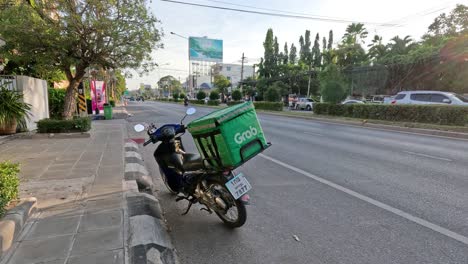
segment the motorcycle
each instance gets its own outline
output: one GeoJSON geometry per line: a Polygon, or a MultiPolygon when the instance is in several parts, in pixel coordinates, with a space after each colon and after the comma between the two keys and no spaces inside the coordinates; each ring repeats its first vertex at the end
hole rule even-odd
{"type": "Polygon", "coordinates": [[[151,143],[155,144],[160,142],[154,153],[155,159],[159,166],[160,173],[163,181],[168,190],[173,194],[178,194],[176,201],[186,200],[190,203],[182,215],[186,215],[190,210],[193,204],[200,203],[205,207],[199,210],[204,210],[211,214],[214,212],[228,227],[235,228],[241,227],[246,221],[247,214],[245,204],[249,202],[249,197],[246,193],[251,189],[250,185],[242,174],[236,175],[232,170],[220,171],[210,168],[206,161],[201,158],[199,154],[190,153],[186,153],[182,140],[182,136],[186,131],[186,126],[182,123],[186,117],[196,113],[196,108],[188,108],[185,115],[179,124],[166,124],[158,128],[153,124],[148,125],[138,124],[134,127],[135,131],[141,132],[146,129],[149,138],[142,146],[146,146],[151,143]]]}

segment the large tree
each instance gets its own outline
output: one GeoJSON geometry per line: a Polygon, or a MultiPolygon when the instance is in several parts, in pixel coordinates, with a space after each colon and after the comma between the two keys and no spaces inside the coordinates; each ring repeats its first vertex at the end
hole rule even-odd
{"type": "Polygon", "coordinates": [[[147,71],[151,60],[150,55],[153,49],[159,46],[161,34],[157,27],[158,20],[150,13],[146,0],[115,0],[111,1],[91,0],[50,0],[46,1],[21,1],[16,5],[8,6],[0,15],[0,34],[7,44],[0,50],[3,56],[14,60],[19,57],[31,61],[42,67],[62,71],[69,82],[64,105],[63,118],[71,118],[76,107],[75,99],[76,91],[79,84],[85,76],[87,69],[94,67],[108,69],[114,69],[133,68],[147,71]]]}
{"type": "Polygon", "coordinates": [[[284,47],[283,60],[283,64],[288,64],[289,56],[288,45],[286,41],[284,47]]]}
{"type": "Polygon", "coordinates": [[[333,31],[331,30],[330,29],[329,34],[327,49],[330,50],[331,50],[333,45],[333,31]]]}
{"type": "Polygon", "coordinates": [[[289,63],[291,64],[295,64],[297,61],[297,49],[294,44],[295,43],[292,43],[290,48],[289,57],[289,63]]]}
{"type": "Polygon", "coordinates": [[[343,43],[350,44],[359,44],[364,43],[365,38],[367,37],[368,33],[363,23],[352,23],[346,28],[346,32],[343,37],[343,43]]]}
{"type": "Polygon", "coordinates": [[[275,48],[273,31],[270,27],[267,32],[264,43],[263,42],[264,50],[264,55],[263,59],[260,64],[259,69],[259,73],[261,77],[265,77],[268,78],[272,76],[275,70],[276,65],[275,62],[275,48]]]}
{"type": "MultiPolygon", "coordinates": [[[[232,85],[231,84],[229,80],[225,76],[221,75],[215,75],[214,77],[214,81],[213,83],[214,85],[223,96],[227,94],[228,91],[227,88],[232,85]]],[[[242,79],[241,81],[243,81],[242,79]]]]}
{"type": "Polygon", "coordinates": [[[319,33],[317,33],[316,36],[312,50],[312,54],[313,58],[312,63],[314,67],[319,67],[321,66],[322,56],[321,58],[320,43],[319,45],[320,40],[319,33]]]}

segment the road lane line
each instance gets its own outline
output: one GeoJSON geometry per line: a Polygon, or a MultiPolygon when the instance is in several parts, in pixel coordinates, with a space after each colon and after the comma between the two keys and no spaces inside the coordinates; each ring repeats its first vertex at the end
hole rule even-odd
{"type": "Polygon", "coordinates": [[[421,153],[414,152],[408,151],[403,151],[403,152],[408,154],[413,155],[429,158],[435,159],[439,160],[452,162],[453,160],[445,158],[429,155],[421,153]]]}
{"type": "Polygon", "coordinates": [[[323,134],[311,132],[304,132],[302,133],[312,135],[321,136],[325,136],[323,134]]]}
{"type": "Polygon", "coordinates": [[[275,163],[281,166],[301,174],[305,176],[328,186],[335,189],[366,202],[411,221],[448,237],[456,240],[468,246],[468,237],[462,235],[425,220],[416,216],[414,216],[401,210],[391,206],[378,201],[374,199],[358,193],[347,188],[300,169],[268,156],[264,154],[258,154],[263,158],[275,163]]]}

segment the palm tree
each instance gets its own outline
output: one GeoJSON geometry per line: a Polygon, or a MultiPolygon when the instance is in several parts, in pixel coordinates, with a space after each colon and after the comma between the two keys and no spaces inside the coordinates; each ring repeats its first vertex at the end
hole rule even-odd
{"type": "Polygon", "coordinates": [[[364,43],[364,39],[367,37],[368,33],[363,23],[352,23],[346,28],[346,32],[343,37],[343,42],[347,44],[358,44],[358,42],[364,43]]]}
{"type": "Polygon", "coordinates": [[[403,39],[398,36],[396,36],[390,40],[394,43],[388,43],[388,48],[392,54],[393,55],[403,55],[408,54],[411,49],[417,45],[418,44],[414,43],[412,38],[408,35],[403,38],[403,39]]]}
{"type": "Polygon", "coordinates": [[[374,60],[378,60],[382,58],[387,54],[388,50],[387,46],[384,45],[381,36],[375,35],[373,39],[372,38],[372,43],[367,46],[370,47],[370,48],[368,52],[369,58],[374,60]]]}

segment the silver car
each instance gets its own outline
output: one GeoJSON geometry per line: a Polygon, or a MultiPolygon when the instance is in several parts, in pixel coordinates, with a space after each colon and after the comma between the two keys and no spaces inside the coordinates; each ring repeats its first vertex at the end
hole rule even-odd
{"type": "Polygon", "coordinates": [[[449,92],[435,91],[403,91],[399,92],[391,102],[391,104],[436,104],[459,105],[464,105],[468,106],[468,98],[454,93],[449,92]]]}

